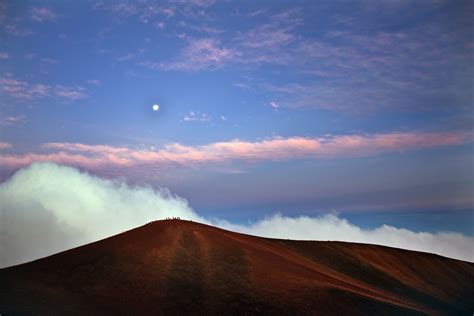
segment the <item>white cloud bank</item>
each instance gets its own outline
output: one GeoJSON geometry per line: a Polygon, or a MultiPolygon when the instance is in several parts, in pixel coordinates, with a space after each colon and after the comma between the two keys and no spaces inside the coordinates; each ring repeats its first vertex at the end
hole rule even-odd
{"type": "Polygon", "coordinates": [[[200,220],[184,199],[172,195],[166,190],[155,190],[149,187],[131,187],[122,182],[103,179],[81,172],[75,168],[62,166],[51,163],[35,163],[30,166],[19,170],[8,180],[0,185],[0,268],[35,259],[119,233],[157,219],[161,219],[170,216],[178,216],[195,220],[200,220]]]}
{"type": "Polygon", "coordinates": [[[201,217],[191,209],[186,200],[171,194],[165,189],[156,190],[149,187],[132,187],[120,181],[103,179],[75,169],[50,163],[36,163],[20,170],[0,186],[0,268],[32,260],[109,236],[144,224],[151,221],[171,216],[217,225],[224,228],[254,235],[279,238],[321,240],[335,240],[370,243],[435,253],[445,256],[474,262],[474,253],[472,248],[474,238],[455,233],[418,233],[385,225],[373,230],[364,230],[335,215],[327,215],[319,217],[302,217],[292,218],[276,215],[247,226],[237,225],[221,220],[211,220],[201,217]]]}
{"type": "Polygon", "coordinates": [[[318,217],[301,216],[296,218],[287,217],[277,214],[249,226],[233,225],[225,222],[221,226],[227,229],[254,235],[275,238],[285,238],[299,240],[331,240],[373,244],[389,246],[393,247],[439,254],[448,257],[474,262],[474,238],[459,233],[449,232],[439,232],[434,234],[425,232],[415,232],[405,229],[386,225],[373,229],[363,229],[334,214],[329,214],[318,217]]]}

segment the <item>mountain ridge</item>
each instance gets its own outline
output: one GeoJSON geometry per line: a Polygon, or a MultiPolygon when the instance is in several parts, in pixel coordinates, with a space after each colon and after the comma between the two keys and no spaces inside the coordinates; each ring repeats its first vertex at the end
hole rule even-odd
{"type": "Polygon", "coordinates": [[[355,315],[372,314],[472,314],[474,303],[474,264],[437,255],[375,245],[325,241],[299,241],[265,238],[242,234],[199,223],[182,220],[164,220],[153,222],[111,237],[27,263],[0,270],[0,277],[6,281],[0,287],[0,312],[7,314],[50,313],[73,313],[116,314],[137,312],[161,314],[177,313],[212,314],[230,313],[237,314],[312,314],[334,315],[342,313],[355,315]],[[59,301],[65,304],[52,304],[59,301]]]}

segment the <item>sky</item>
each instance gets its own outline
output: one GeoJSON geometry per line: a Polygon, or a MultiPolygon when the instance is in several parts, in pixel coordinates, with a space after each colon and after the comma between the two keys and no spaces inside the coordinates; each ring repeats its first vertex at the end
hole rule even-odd
{"type": "Polygon", "coordinates": [[[375,229],[385,224],[418,232],[453,232],[474,237],[473,28],[474,3],[470,1],[419,0],[301,1],[238,1],[198,0],[134,1],[0,1],[0,180],[6,185],[17,171],[39,161],[74,167],[102,179],[116,179],[132,186],[163,188],[184,199],[200,216],[225,220],[238,225],[253,223],[278,214],[286,218],[325,216],[332,213],[364,229],[375,229]],[[158,112],[151,108],[159,103],[158,112]]]}

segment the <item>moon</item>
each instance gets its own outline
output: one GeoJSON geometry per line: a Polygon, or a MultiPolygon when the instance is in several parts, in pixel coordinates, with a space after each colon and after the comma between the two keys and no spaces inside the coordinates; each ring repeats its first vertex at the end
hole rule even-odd
{"type": "Polygon", "coordinates": [[[154,104],[152,107],[153,111],[158,111],[160,107],[158,104],[154,104]]]}

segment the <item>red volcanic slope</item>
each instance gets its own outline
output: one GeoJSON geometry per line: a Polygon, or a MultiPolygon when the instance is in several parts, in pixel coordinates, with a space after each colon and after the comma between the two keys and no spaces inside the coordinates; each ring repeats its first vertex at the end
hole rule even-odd
{"type": "Polygon", "coordinates": [[[430,254],[372,245],[336,242],[279,240],[244,235],[189,221],[168,220],[154,222],[121,234],[29,263],[0,270],[0,311],[1,315],[20,314],[246,314],[348,315],[433,314],[472,315],[474,308],[474,264],[430,254]]]}

